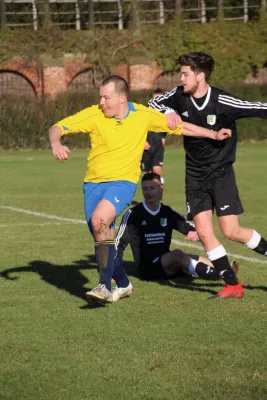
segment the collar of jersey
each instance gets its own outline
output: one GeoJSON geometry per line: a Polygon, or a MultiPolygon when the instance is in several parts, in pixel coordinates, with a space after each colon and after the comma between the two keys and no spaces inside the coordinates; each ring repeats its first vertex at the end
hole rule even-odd
{"type": "Polygon", "coordinates": [[[143,206],[146,210],[146,211],[152,215],[153,215],[153,216],[158,214],[161,208],[161,202],[159,205],[158,209],[154,211],[150,210],[145,203],[145,201],[142,201],[143,206]]]}
{"type": "Polygon", "coordinates": [[[135,110],[133,103],[132,102],[128,102],[128,111],[126,115],[122,118],[112,117],[117,120],[122,120],[126,118],[132,110],[132,112],[136,112],[136,108],[135,110]]]}
{"type": "Polygon", "coordinates": [[[208,103],[210,98],[211,92],[211,88],[209,85],[208,90],[206,96],[206,98],[203,104],[201,105],[203,106],[198,106],[198,105],[194,100],[193,96],[189,96],[191,97],[191,100],[194,105],[199,111],[204,109],[208,103]]]}

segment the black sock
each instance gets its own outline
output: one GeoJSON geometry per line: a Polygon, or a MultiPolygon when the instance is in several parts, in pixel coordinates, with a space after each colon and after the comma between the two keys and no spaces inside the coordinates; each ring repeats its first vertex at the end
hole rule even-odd
{"type": "Polygon", "coordinates": [[[220,277],[216,269],[202,262],[198,262],[195,268],[196,274],[197,272],[198,277],[209,280],[218,280],[220,277]]]}
{"type": "Polygon", "coordinates": [[[258,243],[257,247],[253,248],[252,250],[262,255],[266,255],[267,257],[267,241],[263,238],[261,237],[259,244],[258,243]]]}
{"type": "Polygon", "coordinates": [[[235,273],[232,269],[229,263],[227,255],[225,255],[217,259],[211,261],[220,277],[224,280],[226,284],[233,285],[237,285],[238,283],[235,273]]]}

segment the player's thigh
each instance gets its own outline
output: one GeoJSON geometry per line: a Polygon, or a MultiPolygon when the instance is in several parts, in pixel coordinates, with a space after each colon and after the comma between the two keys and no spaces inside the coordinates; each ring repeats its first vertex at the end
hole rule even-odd
{"type": "MultiPolygon", "coordinates": [[[[236,184],[235,175],[234,171],[232,167],[227,167],[222,175],[214,180],[213,190],[214,204],[216,211],[217,217],[232,215],[238,215],[244,212],[241,201],[239,197],[238,189],[236,184]]],[[[234,224],[237,219],[233,219],[234,224]]]]}
{"type": "Polygon", "coordinates": [[[167,276],[174,276],[176,275],[178,271],[188,268],[191,260],[189,256],[181,250],[180,249],[176,249],[172,251],[164,254],[161,258],[161,264],[167,276]]]}
{"type": "Polygon", "coordinates": [[[111,182],[107,186],[102,198],[109,201],[114,207],[116,211],[115,217],[117,218],[131,203],[134,197],[136,190],[137,185],[128,181],[124,181],[119,181],[111,182]]]}
{"type": "Polygon", "coordinates": [[[140,269],[140,278],[143,280],[151,281],[164,279],[168,279],[168,275],[166,273],[162,265],[161,260],[162,256],[158,256],[151,260],[144,260],[140,269]]]}
{"type": "Polygon", "coordinates": [[[116,209],[115,207],[110,201],[105,199],[101,199],[94,210],[92,216],[92,221],[94,220],[98,222],[102,221],[105,224],[109,227],[112,224],[116,217],[116,209]]]}
{"type": "Polygon", "coordinates": [[[193,217],[197,216],[196,215],[205,211],[212,210],[213,212],[213,200],[211,194],[210,188],[211,184],[208,182],[204,182],[198,181],[191,179],[186,179],[186,193],[187,213],[193,217]]]}
{"type": "Polygon", "coordinates": [[[93,213],[95,209],[100,201],[101,200],[104,188],[103,183],[99,183],[85,182],[83,186],[84,202],[84,207],[86,219],[90,229],[90,221],[93,213]]]}
{"type": "Polygon", "coordinates": [[[162,168],[163,166],[164,152],[163,145],[162,148],[158,149],[153,156],[153,171],[155,167],[159,167],[162,168]]]}

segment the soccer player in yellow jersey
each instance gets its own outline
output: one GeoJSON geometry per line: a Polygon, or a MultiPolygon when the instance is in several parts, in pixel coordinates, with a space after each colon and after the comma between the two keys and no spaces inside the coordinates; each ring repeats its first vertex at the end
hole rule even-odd
{"type": "Polygon", "coordinates": [[[95,252],[100,277],[98,286],[87,293],[88,299],[95,299],[106,302],[112,302],[111,281],[114,268],[115,247],[114,242],[114,232],[115,220],[131,202],[135,193],[140,174],[140,163],[148,131],[165,131],[171,134],[184,135],[198,137],[204,137],[216,140],[224,140],[231,136],[231,131],[224,129],[218,132],[208,130],[185,122],[180,124],[174,132],[168,128],[165,115],[156,110],[128,101],[128,83],[118,75],[112,75],[104,80],[99,87],[100,104],[85,109],[73,116],[68,117],[58,122],[49,129],[49,135],[53,156],[61,162],[67,161],[70,150],[61,144],[61,136],[68,134],[85,133],[90,134],[91,142],[87,165],[87,170],[84,181],[84,204],[86,219],[95,242],[95,252]]]}

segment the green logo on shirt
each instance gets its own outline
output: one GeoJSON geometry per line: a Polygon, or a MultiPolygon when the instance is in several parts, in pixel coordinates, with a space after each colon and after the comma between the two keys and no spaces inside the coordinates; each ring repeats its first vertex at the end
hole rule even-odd
{"type": "Polygon", "coordinates": [[[216,122],[216,115],[207,115],[207,123],[210,125],[214,125],[216,122]]]}
{"type": "Polygon", "coordinates": [[[165,227],[167,226],[167,218],[160,218],[160,226],[165,227]]]}

